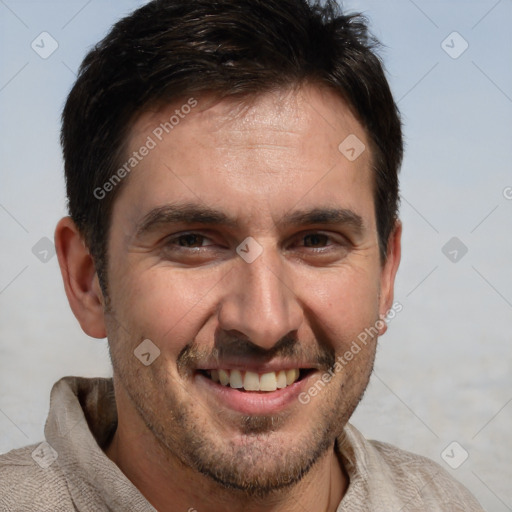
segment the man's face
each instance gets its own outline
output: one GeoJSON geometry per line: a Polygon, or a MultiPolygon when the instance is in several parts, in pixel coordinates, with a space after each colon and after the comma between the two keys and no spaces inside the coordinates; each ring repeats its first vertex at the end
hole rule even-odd
{"type": "Polygon", "coordinates": [[[128,405],[143,421],[168,454],[226,486],[260,494],[296,482],[334,442],[359,401],[367,385],[375,353],[374,338],[322,388],[306,405],[297,399],[320,379],[365,328],[372,327],[389,306],[389,290],[393,285],[380,261],[374,209],[369,143],[364,131],[345,104],[331,92],[309,86],[298,91],[265,94],[244,107],[231,101],[212,103],[198,97],[198,105],[159,141],[154,131],[171,117],[181,104],[140,116],[131,133],[127,159],[151,138],[156,144],[131,173],[115,203],[108,249],[110,305],[107,321],[117,392],[129,398],[128,405]],[[368,148],[352,162],[337,147],[350,135],[355,135],[368,148]],[[146,367],[133,352],[147,338],[161,351],[159,357],[146,367]]]}

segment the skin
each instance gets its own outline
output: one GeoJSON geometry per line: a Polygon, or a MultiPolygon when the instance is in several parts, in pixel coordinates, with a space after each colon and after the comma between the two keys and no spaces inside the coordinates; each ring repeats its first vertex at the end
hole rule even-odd
{"type": "MultiPolygon", "coordinates": [[[[389,240],[386,262],[380,260],[374,208],[370,146],[365,131],[339,95],[311,85],[295,90],[267,93],[244,103],[198,98],[198,105],[144,159],[127,178],[114,205],[108,249],[109,308],[105,304],[91,257],[72,221],[64,217],[56,228],[56,246],[69,302],[84,331],[94,337],[108,336],[113,364],[119,425],[106,453],[160,512],[195,509],[199,511],[335,511],[348,487],[348,477],[334,444],[363,394],[372,372],[377,336],[305,406],[297,400],[270,414],[245,414],[233,409],[200,383],[197,368],[247,366],[263,369],[270,365],[311,368],[303,389],[315,383],[339,355],[343,355],[360,333],[384,316],[392,306],[394,281],[400,258],[401,227],[398,222],[389,240]],[[138,232],[150,210],[176,204],[216,209],[234,221],[230,224],[182,221],[158,223],[142,233],[138,232]],[[309,217],[290,222],[292,214],[339,208],[353,216],[333,223],[309,217]],[[149,339],[160,349],[160,357],[146,367],[132,353],[143,339],[149,339]],[[352,163],[337,148],[349,134],[355,134],[367,149],[352,163]],[[263,249],[256,261],[247,264],[235,250],[250,235],[263,249]]],[[[133,125],[127,155],[141,147],[157,125],[171,117],[177,105],[142,114],[133,125]]]]}

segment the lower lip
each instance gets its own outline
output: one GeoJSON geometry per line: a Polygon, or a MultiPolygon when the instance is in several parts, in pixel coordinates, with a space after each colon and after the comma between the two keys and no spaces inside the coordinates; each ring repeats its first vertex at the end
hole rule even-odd
{"type": "Polygon", "coordinates": [[[195,381],[200,390],[204,390],[207,394],[209,399],[213,398],[220,402],[226,408],[248,415],[266,415],[278,413],[295,403],[299,403],[298,397],[302,391],[307,385],[307,380],[315,375],[313,373],[285,388],[270,392],[260,392],[242,391],[217,383],[200,373],[195,373],[195,381]]]}

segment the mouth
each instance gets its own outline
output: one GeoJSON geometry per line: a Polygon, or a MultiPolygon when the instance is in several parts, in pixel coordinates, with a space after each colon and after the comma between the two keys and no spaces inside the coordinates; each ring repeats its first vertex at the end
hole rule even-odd
{"type": "Polygon", "coordinates": [[[315,378],[318,370],[310,368],[300,368],[282,369],[275,371],[258,371],[224,368],[226,369],[200,369],[195,371],[195,381],[198,391],[205,401],[216,409],[218,408],[248,415],[267,415],[278,414],[299,405],[299,395],[308,385],[308,381],[315,378]]]}
{"type": "Polygon", "coordinates": [[[249,371],[243,371],[235,369],[223,369],[199,370],[200,373],[214,382],[233,389],[243,392],[263,392],[269,393],[277,390],[284,389],[305,378],[314,370],[311,369],[294,368],[290,369],[260,373],[249,371]]]}

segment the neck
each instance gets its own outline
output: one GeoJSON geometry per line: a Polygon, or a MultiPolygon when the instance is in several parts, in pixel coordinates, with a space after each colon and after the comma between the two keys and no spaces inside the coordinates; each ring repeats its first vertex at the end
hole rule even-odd
{"type": "Polygon", "coordinates": [[[121,396],[117,396],[119,413],[118,426],[111,443],[105,451],[107,455],[159,512],[171,512],[176,510],[210,512],[232,511],[257,512],[301,512],[305,510],[316,510],[328,512],[335,512],[346,490],[348,483],[348,477],[336,452],[334,444],[316,463],[300,482],[291,487],[280,490],[262,498],[251,497],[241,491],[226,489],[209,478],[186,466],[161,445],[154,435],[146,427],[136,412],[130,409],[121,396]]]}

